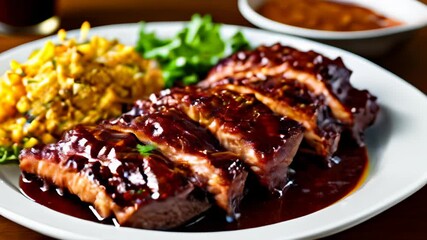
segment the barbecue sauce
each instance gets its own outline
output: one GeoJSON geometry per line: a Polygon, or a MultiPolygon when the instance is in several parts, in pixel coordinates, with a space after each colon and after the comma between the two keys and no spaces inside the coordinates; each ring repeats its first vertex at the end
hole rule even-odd
{"type": "Polygon", "coordinates": [[[332,1],[318,0],[268,0],[257,10],[261,15],[278,22],[299,27],[312,29],[332,31],[358,31],[376,29],[396,26],[401,24],[399,21],[386,17],[366,8],[352,4],[332,1]]]}
{"type": "MultiPolygon", "coordinates": [[[[212,208],[193,222],[172,231],[192,232],[221,231],[242,229],[263,226],[288,220],[310,214],[333,204],[352,192],[361,184],[368,169],[368,161],[366,148],[358,146],[356,142],[350,137],[344,135],[334,158],[334,164],[329,168],[321,164],[316,157],[305,151],[299,151],[292,164],[289,176],[292,183],[287,188],[282,197],[273,196],[260,187],[253,181],[249,180],[246,195],[243,200],[240,207],[241,216],[239,220],[231,223],[226,221],[224,212],[217,208],[212,208]]],[[[40,180],[32,179],[31,176],[21,177],[20,186],[24,194],[38,203],[57,211],[82,219],[109,224],[113,224],[115,219],[98,219],[87,204],[83,203],[77,198],[65,192],[59,191],[53,187],[47,190],[45,189],[46,185],[40,180]]]]}

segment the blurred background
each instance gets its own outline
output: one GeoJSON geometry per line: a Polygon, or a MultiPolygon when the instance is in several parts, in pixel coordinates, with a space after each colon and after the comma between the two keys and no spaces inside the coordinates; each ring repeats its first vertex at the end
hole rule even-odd
{"type": "Polygon", "coordinates": [[[195,13],[195,9],[198,13],[205,14],[211,14],[217,22],[229,23],[241,25],[249,24],[241,16],[237,8],[237,1],[235,0],[150,0],[114,0],[110,1],[94,0],[91,1],[79,0],[74,1],[70,0],[59,0],[58,12],[62,18],[64,26],[71,26],[75,23],[84,20],[88,20],[94,25],[142,21],[181,21],[185,19],[190,19],[191,15],[195,13]],[[103,11],[98,10],[102,4],[103,11]]]}

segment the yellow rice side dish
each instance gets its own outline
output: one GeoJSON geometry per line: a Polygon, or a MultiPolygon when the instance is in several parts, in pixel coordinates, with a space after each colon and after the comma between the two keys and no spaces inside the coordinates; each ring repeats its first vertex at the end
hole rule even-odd
{"type": "Polygon", "coordinates": [[[122,112],[124,106],[163,88],[162,73],[155,62],[143,59],[131,46],[125,46],[117,41],[95,36],[85,41],[87,32],[89,28],[86,22],[82,27],[81,34],[82,42],[72,38],[67,40],[65,31],[59,31],[60,44],[55,44],[50,41],[46,42],[42,48],[32,53],[27,61],[21,64],[15,61],[10,62],[10,69],[0,77],[0,146],[3,150],[12,148],[16,149],[31,147],[40,143],[48,144],[55,141],[67,130],[78,124],[93,124],[101,120],[119,116],[122,112]]]}

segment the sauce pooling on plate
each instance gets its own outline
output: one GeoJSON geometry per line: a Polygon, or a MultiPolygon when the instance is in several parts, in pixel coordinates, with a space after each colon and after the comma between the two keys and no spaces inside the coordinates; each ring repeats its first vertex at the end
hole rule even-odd
{"type": "Polygon", "coordinates": [[[332,1],[320,0],[268,0],[257,10],[260,14],[272,20],[286,24],[304,28],[331,31],[356,31],[369,30],[390,27],[400,25],[401,22],[384,16],[366,8],[352,4],[332,1]]]}
{"type": "MultiPolygon", "coordinates": [[[[253,181],[248,181],[248,192],[240,206],[241,217],[235,222],[227,222],[223,211],[215,207],[204,213],[197,219],[186,225],[172,230],[181,232],[221,231],[243,229],[263,226],[288,220],[310,214],[333,204],[349,194],[358,187],[367,171],[368,167],[368,161],[366,148],[357,146],[356,142],[349,137],[343,136],[332,167],[328,168],[321,164],[314,156],[301,151],[296,156],[291,166],[290,179],[292,183],[286,190],[281,198],[272,196],[260,187],[253,181]]],[[[83,219],[108,224],[114,224],[114,219],[98,219],[91,209],[88,204],[82,202],[76,197],[58,190],[53,187],[46,191],[46,184],[29,175],[22,178],[20,182],[21,191],[28,197],[45,206],[60,212],[83,219]]]]}

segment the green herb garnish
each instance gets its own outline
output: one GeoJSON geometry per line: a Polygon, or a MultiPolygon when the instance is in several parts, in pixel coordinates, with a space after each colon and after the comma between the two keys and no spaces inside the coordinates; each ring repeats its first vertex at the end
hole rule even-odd
{"type": "Polygon", "coordinates": [[[205,77],[209,69],[222,58],[231,53],[236,51],[251,48],[243,34],[239,31],[230,39],[225,40],[221,37],[220,30],[221,24],[213,23],[210,15],[202,16],[195,14],[187,25],[175,37],[168,39],[161,39],[156,36],[154,32],[147,32],[144,23],[141,23],[139,38],[136,45],[136,50],[142,54],[144,58],[151,59],[156,59],[160,64],[162,68],[166,87],[170,87],[174,85],[190,85],[196,83],[205,77]]]}
{"type": "Polygon", "coordinates": [[[151,145],[145,145],[137,144],[137,146],[136,147],[139,153],[144,156],[148,156],[151,152],[152,151],[157,148],[155,147],[157,146],[151,145]]]}
{"type": "Polygon", "coordinates": [[[0,163],[14,162],[18,161],[19,157],[19,153],[20,149],[17,145],[14,145],[10,147],[6,147],[0,146],[0,163]]]}
{"type": "Polygon", "coordinates": [[[233,36],[230,40],[230,45],[232,52],[236,52],[240,50],[244,50],[252,48],[251,47],[249,43],[245,37],[242,32],[238,31],[237,33],[233,35],[233,36]]]}

